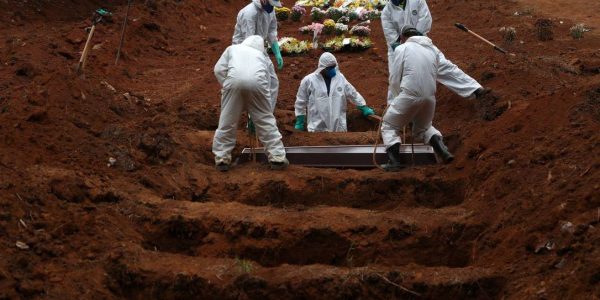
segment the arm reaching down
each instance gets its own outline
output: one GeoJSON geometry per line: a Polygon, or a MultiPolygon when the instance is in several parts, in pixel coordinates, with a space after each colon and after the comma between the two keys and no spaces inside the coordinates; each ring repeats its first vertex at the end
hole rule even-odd
{"type": "Polygon", "coordinates": [[[214,73],[216,78],[222,87],[224,82],[227,77],[229,65],[230,55],[230,47],[228,47],[222,55],[216,64],[214,68],[214,73]]]}

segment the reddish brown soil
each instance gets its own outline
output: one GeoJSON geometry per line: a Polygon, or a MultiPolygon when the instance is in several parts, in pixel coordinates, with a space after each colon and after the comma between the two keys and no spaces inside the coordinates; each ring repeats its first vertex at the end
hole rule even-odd
{"type": "MultiPolygon", "coordinates": [[[[0,295],[0,299],[39,298],[66,299],[158,298],[175,299],[381,299],[404,298],[453,299],[467,298],[488,299],[600,299],[600,42],[596,31],[588,32],[583,40],[572,40],[568,28],[588,16],[591,8],[581,1],[568,5],[573,14],[559,15],[546,1],[537,3],[532,15],[514,16],[515,11],[526,11],[529,5],[511,1],[477,0],[428,1],[435,19],[431,38],[448,57],[495,92],[498,100],[481,102],[463,99],[440,86],[436,121],[458,159],[453,164],[412,168],[394,175],[375,170],[314,169],[292,166],[285,172],[271,172],[263,165],[241,165],[225,175],[214,170],[210,148],[219,110],[219,89],[211,68],[230,41],[236,13],[246,1],[195,1],[155,0],[155,6],[134,2],[120,66],[113,66],[126,1],[111,1],[108,8],[115,12],[114,23],[99,25],[84,79],[72,71],[85,41],[90,12],[105,1],[0,1],[0,295]],[[452,26],[458,21],[509,49],[517,56],[504,56],[452,26]],[[540,17],[554,20],[554,41],[537,42],[535,21],[540,17]],[[514,26],[518,33],[513,45],[502,44],[499,27],[514,26]],[[106,166],[110,157],[117,158],[114,167],[106,166]],[[15,246],[19,240],[30,248],[24,250],[15,246]]],[[[290,131],[294,98],[300,78],[315,68],[319,51],[306,56],[285,58],[286,66],[279,74],[281,86],[277,115],[286,145],[374,143],[376,125],[362,119],[352,110],[349,125],[354,134],[309,134],[290,131]]],[[[387,67],[380,22],[373,22],[375,48],[365,52],[338,55],[342,71],[380,114],[385,104],[387,67]]],[[[300,23],[282,22],[280,36],[295,35],[300,23]]],[[[238,150],[250,142],[241,130],[238,150]]]]}

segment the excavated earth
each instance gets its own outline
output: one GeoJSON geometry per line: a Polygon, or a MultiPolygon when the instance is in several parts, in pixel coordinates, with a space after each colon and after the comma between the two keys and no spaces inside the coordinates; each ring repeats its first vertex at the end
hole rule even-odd
{"type": "MultiPolygon", "coordinates": [[[[218,122],[220,91],[211,69],[231,40],[236,14],[247,1],[183,0],[134,1],[119,66],[113,65],[127,1],[69,0],[0,1],[0,299],[526,299],[600,299],[600,38],[595,1],[428,0],[433,16],[432,39],[449,58],[495,93],[482,101],[463,99],[440,85],[435,122],[457,158],[453,164],[415,167],[391,174],[376,170],[317,169],[294,166],[277,173],[260,164],[243,164],[224,174],[214,170],[210,143],[218,122]],[[73,71],[85,42],[91,12],[102,5],[115,13],[111,22],[97,26],[89,61],[82,77],[73,71]],[[513,52],[514,56],[503,55],[452,25],[458,21],[513,52]],[[539,18],[553,21],[553,40],[539,42],[535,23],[539,18]],[[588,20],[590,29],[580,41],[570,38],[569,27],[588,20]],[[503,43],[500,27],[516,27],[517,40],[503,43]]],[[[286,145],[374,144],[377,124],[361,118],[356,108],[350,108],[348,134],[311,134],[291,131],[296,90],[302,77],[315,69],[320,50],[303,56],[285,57],[285,68],[278,72],[281,88],[276,115],[286,145]]],[[[367,51],[337,55],[342,71],[380,115],[384,109],[387,84],[386,52],[380,22],[374,21],[372,27],[375,46],[367,51]]],[[[296,32],[301,23],[281,21],[279,35],[302,37],[296,32]]],[[[241,127],[236,154],[251,142],[241,127]]]]}

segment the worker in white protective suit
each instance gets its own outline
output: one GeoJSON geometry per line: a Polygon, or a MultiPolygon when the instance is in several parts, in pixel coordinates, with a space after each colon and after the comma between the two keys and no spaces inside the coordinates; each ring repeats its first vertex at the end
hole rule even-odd
{"type": "MultiPolygon", "coordinates": [[[[387,3],[382,12],[381,19],[385,38],[388,45],[388,64],[390,75],[393,61],[393,45],[398,42],[403,26],[412,26],[425,36],[431,30],[432,22],[432,18],[429,9],[425,0],[392,0],[387,3]]],[[[443,54],[440,58],[439,69],[437,75],[437,81],[444,85],[451,90],[460,96],[466,98],[480,98],[489,92],[489,89],[485,89],[474,79],[465,73],[453,63],[445,58],[443,54]]],[[[393,99],[390,89],[388,91],[388,103],[393,99]]]]}
{"type": "Polygon", "coordinates": [[[350,101],[358,107],[364,117],[375,114],[373,109],[367,106],[365,100],[339,70],[335,56],[329,52],[325,52],[320,56],[317,69],[312,73],[303,78],[298,89],[295,105],[295,112],[296,118],[295,129],[302,131],[304,130],[305,122],[308,121],[307,128],[309,132],[347,132],[346,115],[347,107],[345,102],[350,101]]]}
{"type": "Polygon", "coordinates": [[[405,126],[411,122],[413,123],[413,138],[420,139],[432,146],[436,154],[446,163],[451,162],[454,158],[442,141],[442,136],[439,130],[432,126],[436,103],[435,95],[436,91],[436,81],[439,71],[439,65],[443,55],[428,37],[423,36],[415,27],[406,27],[401,34],[402,45],[395,47],[390,80],[390,88],[393,98],[384,116],[381,131],[389,161],[383,168],[388,171],[397,171],[403,167],[399,153],[401,141],[399,132],[405,126]]]}
{"type": "Polygon", "coordinates": [[[254,121],[258,138],[265,147],[271,167],[271,169],[284,169],[289,164],[282,141],[282,137],[277,127],[275,118],[269,104],[270,94],[269,58],[264,55],[264,42],[261,36],[254,35],[247,38],[239,45],[233,45],[228,47],[221,56],[214,68],[214,73],[222,88],[221,111],[218,128],[215,133],[212,150],[215,156],[216,168],[221,171],[229,170],[231,163],[231,152],[235,146],[238,120],[245,109],[254,121]]]}
{"type": "MultiPolygon", "coordinates": [[[[278,68],[283,69],[283,61],[277,38],[277,20],[274,11],[274,7],[282,7],[280,0],[253,0],[240,11],[239,11],[232,40],[232,44],[239,44],[251,35],[258,35],[268,42],[275,56],[278,68]]],[[[273,64],[270,64],[268,71],[271,78],[271,84],[270,88],[271,94],[270,99],[271,111],[274,111],[277,100],[279,84],[278,79],[273,64]]],[[[265,55],[267,56],[265,48],[265,55]]]]}

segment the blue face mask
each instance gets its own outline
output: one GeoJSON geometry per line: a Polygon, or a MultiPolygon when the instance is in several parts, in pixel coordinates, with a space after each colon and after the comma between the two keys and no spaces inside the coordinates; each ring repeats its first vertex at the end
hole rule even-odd
{"type": "Polygon", "coordinates": [[[336,71],[335,67],[329,67],[325,69],[325,74],[328,78],[332,78],[336,76],[336,71]]]}
{"type": "Polygon", "coordinates": [[[269,13],[273,12],[274,8],[267,0],[266,4],[262,5],[263,9],[268,13],[269,13]]]}

